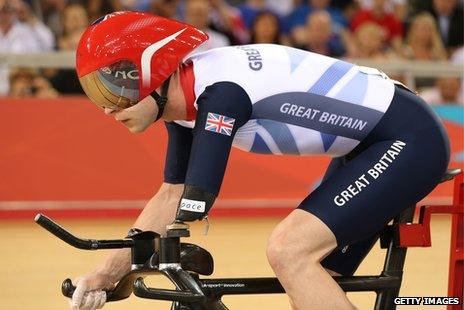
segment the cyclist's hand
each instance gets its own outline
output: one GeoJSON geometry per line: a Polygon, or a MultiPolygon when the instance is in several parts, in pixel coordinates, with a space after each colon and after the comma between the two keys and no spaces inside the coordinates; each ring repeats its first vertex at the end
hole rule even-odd
{"type": "Polygon", "coordinates": [[[111,280],[109,276],[105,274],[97,272],[93,272],[88,274],[81,277],[75,279],[73,283],[76,287],[70,302],[72,310],[92,310],[99,309],[103,307],[106,301],[106,293],[103,289],[109,290],[114,288],[115,284],[111,280]]]}

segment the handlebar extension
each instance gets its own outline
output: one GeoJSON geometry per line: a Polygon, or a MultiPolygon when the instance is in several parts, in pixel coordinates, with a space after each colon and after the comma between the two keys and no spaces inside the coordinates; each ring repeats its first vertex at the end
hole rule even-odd
{"type": "Polygon", "coordinates": [[[109,249],[126,248],[130,248],[134,246],[134,241],[131,239],[102,240],[89,239],[85,239],[79,238],[67,231],[55,222],[49,218],[42,214],[37,214],[35,218],[35,222],[60,239],[72,246],[81,249],[86,250],[109,249]]]}

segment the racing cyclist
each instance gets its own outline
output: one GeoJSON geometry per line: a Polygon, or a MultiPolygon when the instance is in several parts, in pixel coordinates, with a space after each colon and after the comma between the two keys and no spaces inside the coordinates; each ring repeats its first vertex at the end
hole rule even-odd
{"type": "MultiPolygon", "coordinates": [[[[160,118],[164,121],[169,135],[163,183],[135,222],[133,228],[165,233],[166,226],[175,220],[192,221],[203,219],[211,208],[219,192],[232,146],[249,152],[276,155],[326,155],[333,158],[321,184],[305,198],[274,230],[268,239],[267,252],[268,261],[289,297],[294,309],[354,309],[346,295],[333,279],[332,275],[352,275],[377,239],[378,234],[393,217],[428,194],[435,186],[446,169],[449,158],[448,138],[439,119],[422,99],[378,70],[359,66],[340,60],[285,46],[266,44],[227,47],[196,54],[190,54],[208,38],[203,32],[183,23],[144,13],[120,12],[107,15],[93,23],[82,36],[77,52],[77,72],[85,92],[94,103],[132,132],[142,132],[160,118]]],[[[93,271],[75,280],[76,289],[71,302],[72,309],[100,309],[105,301],[104,289],[111,289],[130,269],[130,251],[123,249],[111,252],[105,261],[93,271]]]]}

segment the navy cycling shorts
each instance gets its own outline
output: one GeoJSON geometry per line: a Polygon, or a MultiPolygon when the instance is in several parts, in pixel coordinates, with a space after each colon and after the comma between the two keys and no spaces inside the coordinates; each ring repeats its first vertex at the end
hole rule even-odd
{"type": "Polygon", "coordinates": [[[447,168],[449,160],[449,143],[443,125],[431,108],[419,97],[397,85],[391,105],[373,131],[351,152],[343,157],[333,159],[320,186],[316,189],[300,204],[299,208],[315,215],[329,227],[336,237],[338,247],[321,262],[323,266],[344,275],[353,274],[376,240],[379,233],[391,219],[426,196],[438,183],[447,168]]]}

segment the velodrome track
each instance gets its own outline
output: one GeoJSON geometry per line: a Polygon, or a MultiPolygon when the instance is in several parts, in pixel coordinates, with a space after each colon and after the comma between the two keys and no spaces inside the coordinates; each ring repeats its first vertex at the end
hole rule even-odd
{"type": "MultiPolygon", "coordinates": [[[[35,224],[31,219],[4,221],[0,224],[0,233],[3,237],[0,261],[2,272],[0,279],[0,297],[2,309],[15,310],[35,309],[60,310],[69,308],[67,299],[61,295],[60,287],[62,280],[68,277],[74,277],[89,271],[97,265],[106,255],[104,251],[83,251],[70,247],[35,224]]],[[[265,257],[265,246],[267,236],[280,219],[276,217],[266,218],[225,218],[212,216],[210,232],[207,236],[202,235],[204,227],[200,222],[192,226],[192,237],[187,241],[199,244],[211,252],[215,260],[215,268],[214,277],[246,277],[273,276],[265,257]]],[[[446,296],[449,247],[450,216],[436,216],[432,222],[432,248],[409,248],[406,261],[404,280],[400,296],[446,296]]],[[[61,224],[79,236],[97,238],[120,238],[131,224],[132,219],[101,219],[97,220],[61,220],[61,224]]],[[[234,296],[225,298],[226,304],[233,310],[291,310],[284,295],[263,295],[261,296],[234,296]]],[[[107,304],[104,309],[113,310],[130,310],[169,309],[169,303],[159,301],[143,300],[133,296],[127,300],[107,304]]],[[[359,269],[358,275],[378,274],[382,268],[384,251],[377,244],[359,269]]],[[[375,297],[375,293],[350,293],[349,297],[360,310],[372,309],[375,297]]],[[[147,284],[169,287],[167,282],[159,277],[153,277],[147,284]]],[[[420,310],[411,306],[404,306],[397,309],[420,310]]],[[[427,306],[427,309],[445,309],[445,307],[427,306]]]]}

